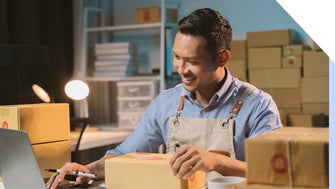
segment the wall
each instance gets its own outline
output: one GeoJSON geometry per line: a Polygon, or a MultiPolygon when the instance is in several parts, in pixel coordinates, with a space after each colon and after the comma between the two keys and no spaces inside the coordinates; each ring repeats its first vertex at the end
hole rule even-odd
{"type": "Polygon", "coordinates": [[[207,7],[215,9],[219,11],[225,17],[229,20],[232,26],[233,30],[234,39],[245,39],[246,35],[245,36],[246,32],[251,31],[267,30],[280,29],[285,29],[289,28],[293,29],[297,31],[297,38],[298,42],[302,42],[308,44],[310,43],[310,37],[303,30],[288,14],[275,0],[233,0],[235,1],[227,0],[192,0],[192,2],[188,0],[181,0],[183,8],[183,13],[187,14],[193,10],[199,8],[207,7]]]}
{"type": "MultiPolygon", "coordinates": [[[[202,0],[180,0],[181,4],[181,13],[183,17],[195,9],[209,7],[217,10],[230,21],[233,29],[233,39],[245,39],[246,35],[246,32],[251,31],[281,29],[288,29],[288,28],[296,30],[297,34],[297,42],[301,42],[305,44],[312,45],[312,42],[310,38],[306,33],[288,14],[275,0],[202,0]]],[[[115,25],[128,24],[134,24],[134,13],[133,9],[136,7],[141,7],[156,6],[160,5],[160,1],[156,0],[137,1],[129,0],[114,0],[113,4],[114,10],[113,22],[115,25]],[[123,6],[126,4],[130,6],[123,6]]]]}

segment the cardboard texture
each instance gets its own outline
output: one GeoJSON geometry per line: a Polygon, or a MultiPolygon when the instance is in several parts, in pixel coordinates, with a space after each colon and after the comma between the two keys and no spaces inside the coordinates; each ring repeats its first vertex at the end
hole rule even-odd
{"type": "Polygon", "coordinates": [[[246,60],[242,59],[236,59],[234,60],[230,60],[227,65],[227,66],[229,70],[232,74],[233,76],[238,78],[241,79],[247,78],[247,67],[246,60]]]}
{"type": "Polygon", "coordinates": [[[284,127],[284,128],[269,132],[265,134],[252,138],[246,139],[246,159],[247,165],[246,174],[247,182],[257,184],[266,184],[299,187],[314,187],[319,188],[328,187],[329,177],[328,173],[329,161],[328,163],[329,155],[329,129],[327,128],[290,127],[284,127]]]}
{"type": "Polygon", "coordinates": [[[263,31],[247,32],[247,46],[250,47],[257,47],[276,46],[281,46],[290,45],[295,43],[295,36],[296,32],[293,30],[287,29],[283,29],[285,30],[275,30],[263,31]]]}
{"type": "Polygon", "coordinates": [[[249,69],[249,82],[260,88],[296,88],[300,87],[301,71],[301,69],[297,68],[283,68],[279,69],[249,69]]]}
{"type": "Polygon", "coordinates": [[[268,47],[264,48],[249,48],[248,51],[248,68],[250,69],[277,68],[281,68],[282,54],[282,48],[280,47],[268,47]]]}
{"type": "Polygon", "coordinates": [[[329,75],[329,57],[322,51],[304,51],[303,56],[303,76],[306,77],[328,77],[329,75]]]}
{"type": "Polygon", "coordinates": [[[282,67],[285,68],[302,68],[303,65],[302,58],[301,56],[286,56],[288,57],[283,57],[282,60],[282,67]]]}
{"type": "MultiPolygon", "coordinates": [[[[150,23],[161,22],[161,11],[160,7],[149,7],[145,8],[139,8],[135,9],[135,23],[138,24],[143,24],[150,23]]],[[[169,22],[177,22],[178,20],[178,10],[176,9],[166,9],[166,21],[169,22]]]]}
{"type": "Polygon", "coordinates": [[[329,103],[302,103],[302,113],[306,113],[315,114],[324,113],[325,115],[329,115],[329,103]]]}
{"type": "Polygon", "coordinates": [[[43,178],[48,178],[50,177],[52,173],[44,171],[45,168],[58,168],[62,167],[65,163],[66,162],[70,162],[71,160],[70,140],[64,140],[66,141],[53,142],[49,143],[37,144],[32,145],[33,150],[34,152],[42,174],[43,178]]]}
{"type": "Polygon", "coordinates": [[[326,118],[325,114],[289,114],[288,117],[288,125],[290,126],[309,127],[324,127],[329,126],[328,122],[327,121],[327,116],[326,118]]]}
{"type": "MultiPolygon", "coordinates": [[[[236,185],[235,185],[234,189],[312,189],[309,187],[294,187],[280,186],[272,185],[260,184],[256,184],[244,182],[241,183],[236,185]]],[[[320,188],[318,187],[317,189],[328,189],[328,187],[324,188],[320,188]]],[[[315,189],[317,188],[313,188],[315,189]]]]}
{"type": "Polygon", "coordinates": [[[305,45],[299,44],[292,44],[294,45],[289,45],[283,46],[283,55],[284,57],[289,56],[302,56],[304,51],[305,50],[309,50],[310,48],[310,47],[305,45]]]}
{"type": "Polygon", "coordinates": [[[239,59],[237,60],[243,59],[241,60],[246,60],[247,56],[246,40],[234,40],[232,41],[231,50],[231,55],[230,59],[232,60],[239,59]]]}
{"type": "Polygon", "coordinates": [[[301,99],[300,88],[263,88],[261,89],[268,93],[269,93],[275,101],[279,109],[280,108],[296,108],[301,109],[301,99]]]}
{"type": "Polygon", "coordinates": [[[131,153],[125,155],[114,158],[109,159],[105,161],[105,178],[106,188],[109,189],[117,188],[120,189],[146,189],[150,188],[183,189],[197,189],[205,186],[206,182],[205,172],[198,171],[193,177],[191,177],[187,180],[179,179],[173,175],[172,171],[168,163],[171,156],[170,154],[139,153],[131,153]]]}
{"type": "Polygon", "coordinates": [[[29,138],[32,144],[65,140],[70,140],[69,111],[69,105],[66,103],[54,103],[48,104],[44,103],[42,104],[30,104],[16,105],[0,106],[0,119],[2,127],[7,123],[8,128],[24,130],[28,133],[29,138]]]}
{"type": "Polygon", "coordinates": [[[301,80],[301,99],[303,103],[328,103],[329,101],[329,78],[327,77],[303,77],[301,80]]]}

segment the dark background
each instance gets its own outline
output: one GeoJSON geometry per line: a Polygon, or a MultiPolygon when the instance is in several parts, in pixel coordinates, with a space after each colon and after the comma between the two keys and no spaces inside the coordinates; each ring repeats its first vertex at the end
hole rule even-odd
{"type": "Polygon", "coordinates": [[[71,79],[73,71],[73,41],[72,18],[72,0],[0,0],[0,105],[38,103],[42,102],[34,93],[31,87],[34,83],[38,84],[42,87],[51,95],[53,102],[61,102],[72,103],[69,98],[65,95],[64,88],[67,81],[71,79]]]}

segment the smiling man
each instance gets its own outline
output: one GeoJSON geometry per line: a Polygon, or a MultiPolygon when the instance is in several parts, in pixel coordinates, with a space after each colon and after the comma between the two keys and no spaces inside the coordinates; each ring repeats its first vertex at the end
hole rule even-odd
{"type": "MultiPolygon", "coordinates": [[[[121,144],[117,148],[107,151],[106,155],[99,160],[84,166],[76,163],[68,163],[62,168],[60,173],[53,175],[47,184],[50,188],[55,186],[62,181],[66,173],[73,171],[92,172],[97,173],[98,178],[104,179],[104,160],[133,152],[158,152],[159,146],[166,146],[167,153],[173,154],[170,163],[171,169],[177,177],[185,179],[191,176],[195,171],[202,170],[209,173],[216,172],[223,175],[245,176],[244,147],[244,142],[246,138],[254,136],[282,127],[277,107],[271,96],[267,94],[248,83],[240,81],[231,75],[226,66],[229,62],[232,36],[232,30],[229,22],[225,19],[215,10],[205,8],[196,10],[178,22],[178,28],[173,47],[173,53],[174,57],[173,64],[177,69],[182,79],[182,83],[173,88],[162,91],[159,95],[148,107],[134,132],[121,144]]],[[[78,176],[77,182],[88,182],[78,176]]]]}

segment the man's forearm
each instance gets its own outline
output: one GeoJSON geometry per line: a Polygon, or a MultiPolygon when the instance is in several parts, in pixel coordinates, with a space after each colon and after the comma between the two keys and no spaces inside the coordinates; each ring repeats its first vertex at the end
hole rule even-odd
{"type": "Polygon", "coordinates": [[[110,154],[106,155],[100,159],[85,166],[90,170],[90,172],[96,173],[94,174],[97,174],[97,179],[104,179],[105,177],[105,160],[111,158],[115,157],[117,156],[113,154],[110,154]]]}

